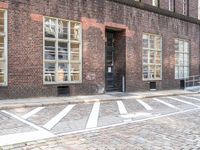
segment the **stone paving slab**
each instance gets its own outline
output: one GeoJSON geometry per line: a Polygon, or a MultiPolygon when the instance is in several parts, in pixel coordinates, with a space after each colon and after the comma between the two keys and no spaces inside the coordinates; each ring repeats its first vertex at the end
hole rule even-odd
{"type": "Polygon", "coordinates": [[[98,101],[113,101],[127,99],[139,99],[156,97],[171,96],[182,95],[195,94],[193,93],[199,94],[199,92],[195,92],[180,90],[166,90],[164,91],[153,91],[141,92],[127,93],[115,92],[98,95],[80,96],[60,97],[44,97],[32,98],[20,99],[16,99],[0,100],[1,106],[0,104],[0,109],[9,109],[13,108],[30,107],[39,107],[51,105],[71,104],[84,103],[90,103],[98,101]]]}
{"type": "Polygon", "coordinates": [[[42,140],[25,143],[13,145],[5,146],[1,148],[4,150],[12,149],[19,150],[24,150],[28,149],[35,150],[64,150],[68,149],[73,150],[125,150],[123,149],[130,150],[150,149],[157,150],[177,150],[186,149],[184,150],[193,149],[200,149],[200,131],[199,127],[200,117],[200,108],[194,110],[180,114],[154,119],[136,123],[132,123],[124,125],[106,129],[102,129],[95,131],[78,134],[68,135],[42,140]]]}

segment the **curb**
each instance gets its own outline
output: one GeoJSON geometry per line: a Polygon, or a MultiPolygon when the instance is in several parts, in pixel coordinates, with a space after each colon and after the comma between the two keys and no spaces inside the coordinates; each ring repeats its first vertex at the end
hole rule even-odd
{"type": "Polygon", "coordinates": [[[25,104],[19,103],[1,104],[0,109],[2,110],[18,108],[35,107],[42,107],[47,106],[67,104],[67,105],[70,104],[89,103],[100,102],[108,102],[120,100],[137,99],[153,98],[158,97],[175,96],[182,95],[199,94],[199,92],[195,92],[190,93],[178,93],[164,94],[160,95],[142,96],[128,96],[116,97],[104,99],[83,99],[79,100],[79,99],[68,101],[64,99],[59,100],[61,101],[55,102],[50,101],[44,102],[32,102],[25,104]]]}

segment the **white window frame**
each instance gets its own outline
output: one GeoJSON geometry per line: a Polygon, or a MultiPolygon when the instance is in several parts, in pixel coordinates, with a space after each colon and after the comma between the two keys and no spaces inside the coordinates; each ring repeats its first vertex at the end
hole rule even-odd
{"type": "Polygon", "coordinates": [[[159,0],[152,0],[152,5],[156,7],[160,6],[159,5],[159,0]]]}
{"type": "MultiPolygon", "coordinates": [[[[69,20],[53,17],[48,16],[44,16],[43,19],[43,84],[47,85],[60,84],[77,84],[82,83],[82,23],[77,21],[69,20]],[[59,20],[63,21],[67,21],[68,23],[68,39],[66,40],[68,44],[68,58],[71,58],[71,43],[79,43],[79,52],[80,66],[79,81],[71,81],[71,59],[68,60],[68,65],[69,63],[68,70],[69,81],[64,81],[60,82],[56,79],[58,79],[57,73],[58,75],[58,63],[56,63],[55,70],[55,82],[49,82],[45,81],[45,48],[45,39],[49,39],[45,37],[45,18],[54,19],[57,21],[59,20]],[[75,41],[71,40],[71,33],[70,28],[71,30],[70,24],[71,22],[75,23],[79,23],[80,25],[80,34],[79,32],[80,38],[80,42],[75,41]]],[[[55,38],[57,42],[58,40],[57,34],[55,38]]],[[[56,53],[58,53],[58,49],[56,45],[56,53]]],[[[55,61],[58,62],[58,58],[55,58],[55,61]]],[[[57,26],[56,25],[56,30],[58,30],[57,26]]]]}
{"type": "Polygon", "coordinates": [[[8,33],[7,35],[8,29],[8,25],[7,21],[8,23],[7,14],[7,10],[5,9],[0,9],[2,11],[4,11],[4,63],[5,61],[4,66],[4,83],[0,83],[0,86],[7,86],[8,84],[8,47],[7,45],[8,41],[7,43],[8,39],[8,33]]]}
{"type": "MultiPolygon", "coordinates": [[[[174,41],[174,45],[176,40],[181,41],[183,41],[183,48],[183,52],[179,51],[180,50],[176,51],[175,49],[175,56],[176,54],[176,53],[183,54],[183,59],[182,57],[183,61],[183,65],[182,66],[179,64],[178,66],[176,63],[176,57],[174,57],[175,61],[175,67],[174,71],[175,71],[174,73],[175,79],[179,80],[189,77],[190,73],[190,50],[189,41],[184,39],[176,38],[174,41]],[[180,77],[178,72],[178,78],[176,75],[176,67],[181,68],[181,66],[183,69],[183,77],[180,77]],[[188,64],[186,67],[185,63],[185,59],[184,57],[186,53],[188,56],[188,64]],[[187,54],[186,52],[184,52],[185,47],[184,46],[185,46],[184,43],[187,42],[188,46],[188,50],[187,54]],[[188,67],[188,74],[189,75],[185,76],[185,72],[184,68],[185,68],[188,67]]],[[[180,61],[179,59],[178,61],[180,61]]],[[[180,57],[179,58],[180,60],[180,57]]],[[[178,71],[179,73],[179,70],[178,71]]]]}
{"type": "Polygon", "coordinates": [[[174,11],[174,0],[169,0],[169,11],[174,11]]]}
{"type": "MultiPolygon", "coordinates": [[[[163,73],[162,68],[162,64],[163,66],[162,62],[163,58],[162,59],[163,55],[163,51],[162,40],[162,36],[157,34],[145,33],[142,34],[142,39],[143,39],[143,35],[145,35],[145,34],[149,36],[151,35],[155,36],[160,37],[161,42],[160,44],[161,48],[160,50],[150,49],[150,47],[148,48],[144,48],[143,45],[143,40],[142,42],[142,80],[145,81],[161,81],[162,79],[162,71],[163,73]],[[161,52],[161,61],[160,59],[161,63],[160,65],[161,69],[160,67],[161,71],[160,74],[160,78],[151,78],[147,77],[149,78],[144,78],[143,71],[145,65],[147,65],[148,67],[148,72],[149,70],[149,66],[151,65],[159,66],[158,65],[158,63],[157,65],[155,61],[152,65],[150,62],[149,63],[150,59],[150,55],[149,51],[152,51],[150,50],[159,51],[161,52]],[[147,50],[148,50],[148,63],[144,64],[143,59],[143,53],[144,49],[147,50]]],[[[150,45],[150,40],[148,40],[148,45],[150,45]]],[[[154,59],[156,58],[154,55],[154,59]]],[[[155,75],[156,77],[156,73],[155,71],[155,75]]],[[[155,70],[156,72],[156,69],[155,70]]]]}
{"type": "Polygon", "coordinates": [[[200,0],[198,0],[198,18],[200,21],[200,0]]]}

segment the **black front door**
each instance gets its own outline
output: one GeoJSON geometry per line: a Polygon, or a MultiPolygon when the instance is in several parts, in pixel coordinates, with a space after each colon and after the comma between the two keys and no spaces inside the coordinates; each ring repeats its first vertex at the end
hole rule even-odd
{"type": "Polygon", "coordinates": [[[116,90],[115,79],[116,79],[115,74],[115,50],[114,41],[115,43],[114,36],[114,32],[108,31],[106,33],[106,39],[107,39],[105,47],[106,47],[106,51],[105,68],[106,66],[105,70],[106,86],[106,91],[114,91],[116,90]]]}

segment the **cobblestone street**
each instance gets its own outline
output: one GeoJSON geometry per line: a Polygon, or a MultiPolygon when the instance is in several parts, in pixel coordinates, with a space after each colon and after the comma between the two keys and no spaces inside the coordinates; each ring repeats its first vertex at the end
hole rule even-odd
{"type": "Polygon", "coordinates": [[[98,150],[111,149],[121,150],[128,149],[196,149],[200,149],[200,132],[199,128],[200,116],[200,96],[196,94],[188,96],[181,96],[162,97],[142,99],[122,100],[106,102],[84,103],[77,104],[40,107],[24,108],[19,108],[1,111],[1,122],[0,126],[1,130],[0,135],[0,143],[3,149],[50,149],[60,150],[73,149],[77,150],[81,149],[100,149],[98,150]]]}
{"type": "Polygon", "coordinates": [[[55,138],[38,141],[30,142],[26,144],[21,144],[4,147],[4,149],[32,149],[37,150],[41,149],[58,150],[64,150],[68,149],[73,150],[80,150],[84,149],[95,150],[122,150],[126,149],[130,150],[137,149],[183,149],[200,149],[200,131],[199,127],[200,117],[200,112],[199,108],[191,111],[176,115],[149,120],[137,123],[133,123],[112,128],[102,129],[91,132],[81,133],[82,134],[67,135],[55,138]]]}

